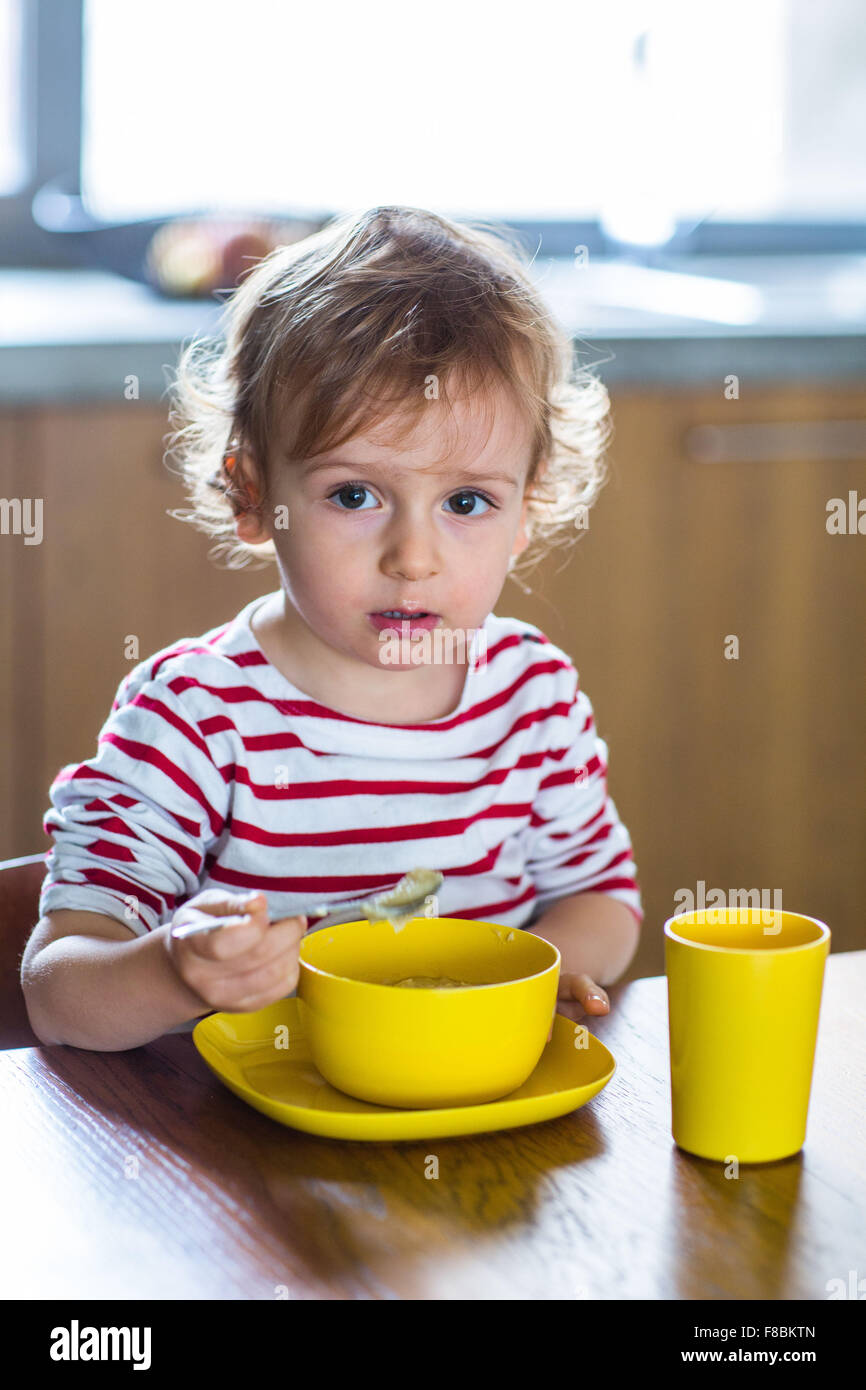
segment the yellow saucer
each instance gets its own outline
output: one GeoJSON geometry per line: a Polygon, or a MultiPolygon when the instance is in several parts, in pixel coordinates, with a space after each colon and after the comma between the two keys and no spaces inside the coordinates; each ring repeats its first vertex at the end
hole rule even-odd
{"type": "Polygon", "coordinates": [[[356,1100],[326,1083],[311,1059],[295,996],[251,1014],[218,1013],[199,1021],[192,1033],[194,1044],[208,1066],[228,1088],[250,1105],[288,1127],[331,1138],[378,1141],[411,1140],[486,1132],[532,1124],[563,1115],[582,1106],[607,1085],[616,1068],[614,1057],[603,1044],[587,1032],[587,1047],[575,1047],[575,1023],[557,1014],[552,1037],[528,1081],[502,1099],[483,1104],[431,1109],[399,1109],[356,1100]],[[288,1047],[276,1045],[285,1039],[287,1029],[288,1047]]]}

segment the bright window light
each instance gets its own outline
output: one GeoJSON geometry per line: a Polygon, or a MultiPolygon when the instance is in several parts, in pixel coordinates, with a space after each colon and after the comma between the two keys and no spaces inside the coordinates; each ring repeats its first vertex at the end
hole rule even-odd
{"type": "Polygon", "coordinates": [[[762,220],[808,213],[849,216],[866,207],[866,169],[856,145],[838,147],[836,181],[823,187],[821,211],[807,205],[815,174],[797,162],[807,115],[813,141],[817,122],[845,107],[852,133],[866,114],[862,75],[851,55],[865,43],[842,1],[835,29],[821,8],[824,39],[806,32],[805,55],[791,48],[809,23],[805,0],[730,0],[721,8],[685,0],[623,0],[603,7],[585,0],[559,0],[535,10],[512,11],[493,0],[438,0],[435,6],[412,6],[397,0],[315,6],[264,0],[148,0],[85,0],[83,193],[92,212],[108,221],[202,209],[318,215],[391,202],[429,207],[456,216],[529,219],[602,217],[622,240],[659,240],[673,219],[762,220]],[[809,53],[822,54],[823,68],[809,72],[809,53]],[[845,59],[858,80],[838,81],[845,59]]]}
{"type": "Polygon", "coordinates": [[[28,176],[27,162],[23,136],[22,108],[22,80],[21,19],[20,0],[0,0],[0,195],[12,195],[22,187],[28,176]]]}

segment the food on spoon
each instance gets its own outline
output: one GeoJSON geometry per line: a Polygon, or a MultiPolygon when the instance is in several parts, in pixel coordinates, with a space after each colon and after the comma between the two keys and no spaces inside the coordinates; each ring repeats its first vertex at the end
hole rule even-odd
{"type": "Polygon", "coordinates": [[[417,903],[436,892],[443,882],[443,876],[440,872],[422,868],[417,868],[408,872],[393,889],[375,899],[375,907],[398,931],[417,914],[417,903]],[[411,905],[408,912],[399,910],[406,904],[411,905]]]}
{"type": "Polygon", "coordinates": [[[422,868],[417,868],[408,872],[393,889],[375,900],[380,905],[396,906],[408,902],[413,902],[434,893],[441,885],[443,877],[440,872],[422,868]]]}

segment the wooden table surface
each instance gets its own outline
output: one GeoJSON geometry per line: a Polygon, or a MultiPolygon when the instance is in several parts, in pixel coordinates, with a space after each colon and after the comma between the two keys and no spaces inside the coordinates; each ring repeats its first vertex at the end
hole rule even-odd
{"type": "Polygon", "coordinates": [[[684,1154],[671,1140],[666,988],[663,976],[610,987],[611,1013],[591,1026],[617,1060],[616,1076],[592,1102],[570,1115],[528,1127],[473,1137],[394,1144],[325,1140],[285,1128],[247,1106],[219,1083],[200,1058],[189,1035],[175,1034],[129,1052],[99,1053],[67,1047],[22,1049],[0,1053],[4,1261],[0,1293],[4,1298],[311,1299],[828,1299],[828,1280],[866,1276],[866,1130],[863,1113],[866,1024],[866,950],[828,957],[806,1144],[798,1156],[766,1165],[742,1166],[737,1180],[725,1178],[723,1165],[684,1154]],[[429,1154],[438,1157],[439,1178],[426,1177],[429,1154]]]}

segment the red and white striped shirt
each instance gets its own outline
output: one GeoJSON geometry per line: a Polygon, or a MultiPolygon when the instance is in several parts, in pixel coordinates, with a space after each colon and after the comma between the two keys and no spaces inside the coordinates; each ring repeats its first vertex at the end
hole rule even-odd
{"type": "Polygon", "coordinates": [[[421,725],[388,725],[358,719],[313,701],[269,663],[249,624],[263,597],[252,601],[226,626],[174,643],[138,664],[122,681],[93,758],[61,769],[51,787],[44,828],[54,839],[40,901],[40,915],[59,909],[87,910],[117,918],[139,936],[169,920],[179,905],[204,888],[265,891],[272,920],[292,914],[314,901],[332,902],[383,892],[417,865],[442,871],[436,914],[528,927],[555,900],[584,890],[603,892],[627,905],[641,923],[643,914],[630,837],[607,790],[607,747],[596,731],[592,708],[569,657],[531,624],[491,613],[473,650],[460,704],[450,715],[421,725]]]}

